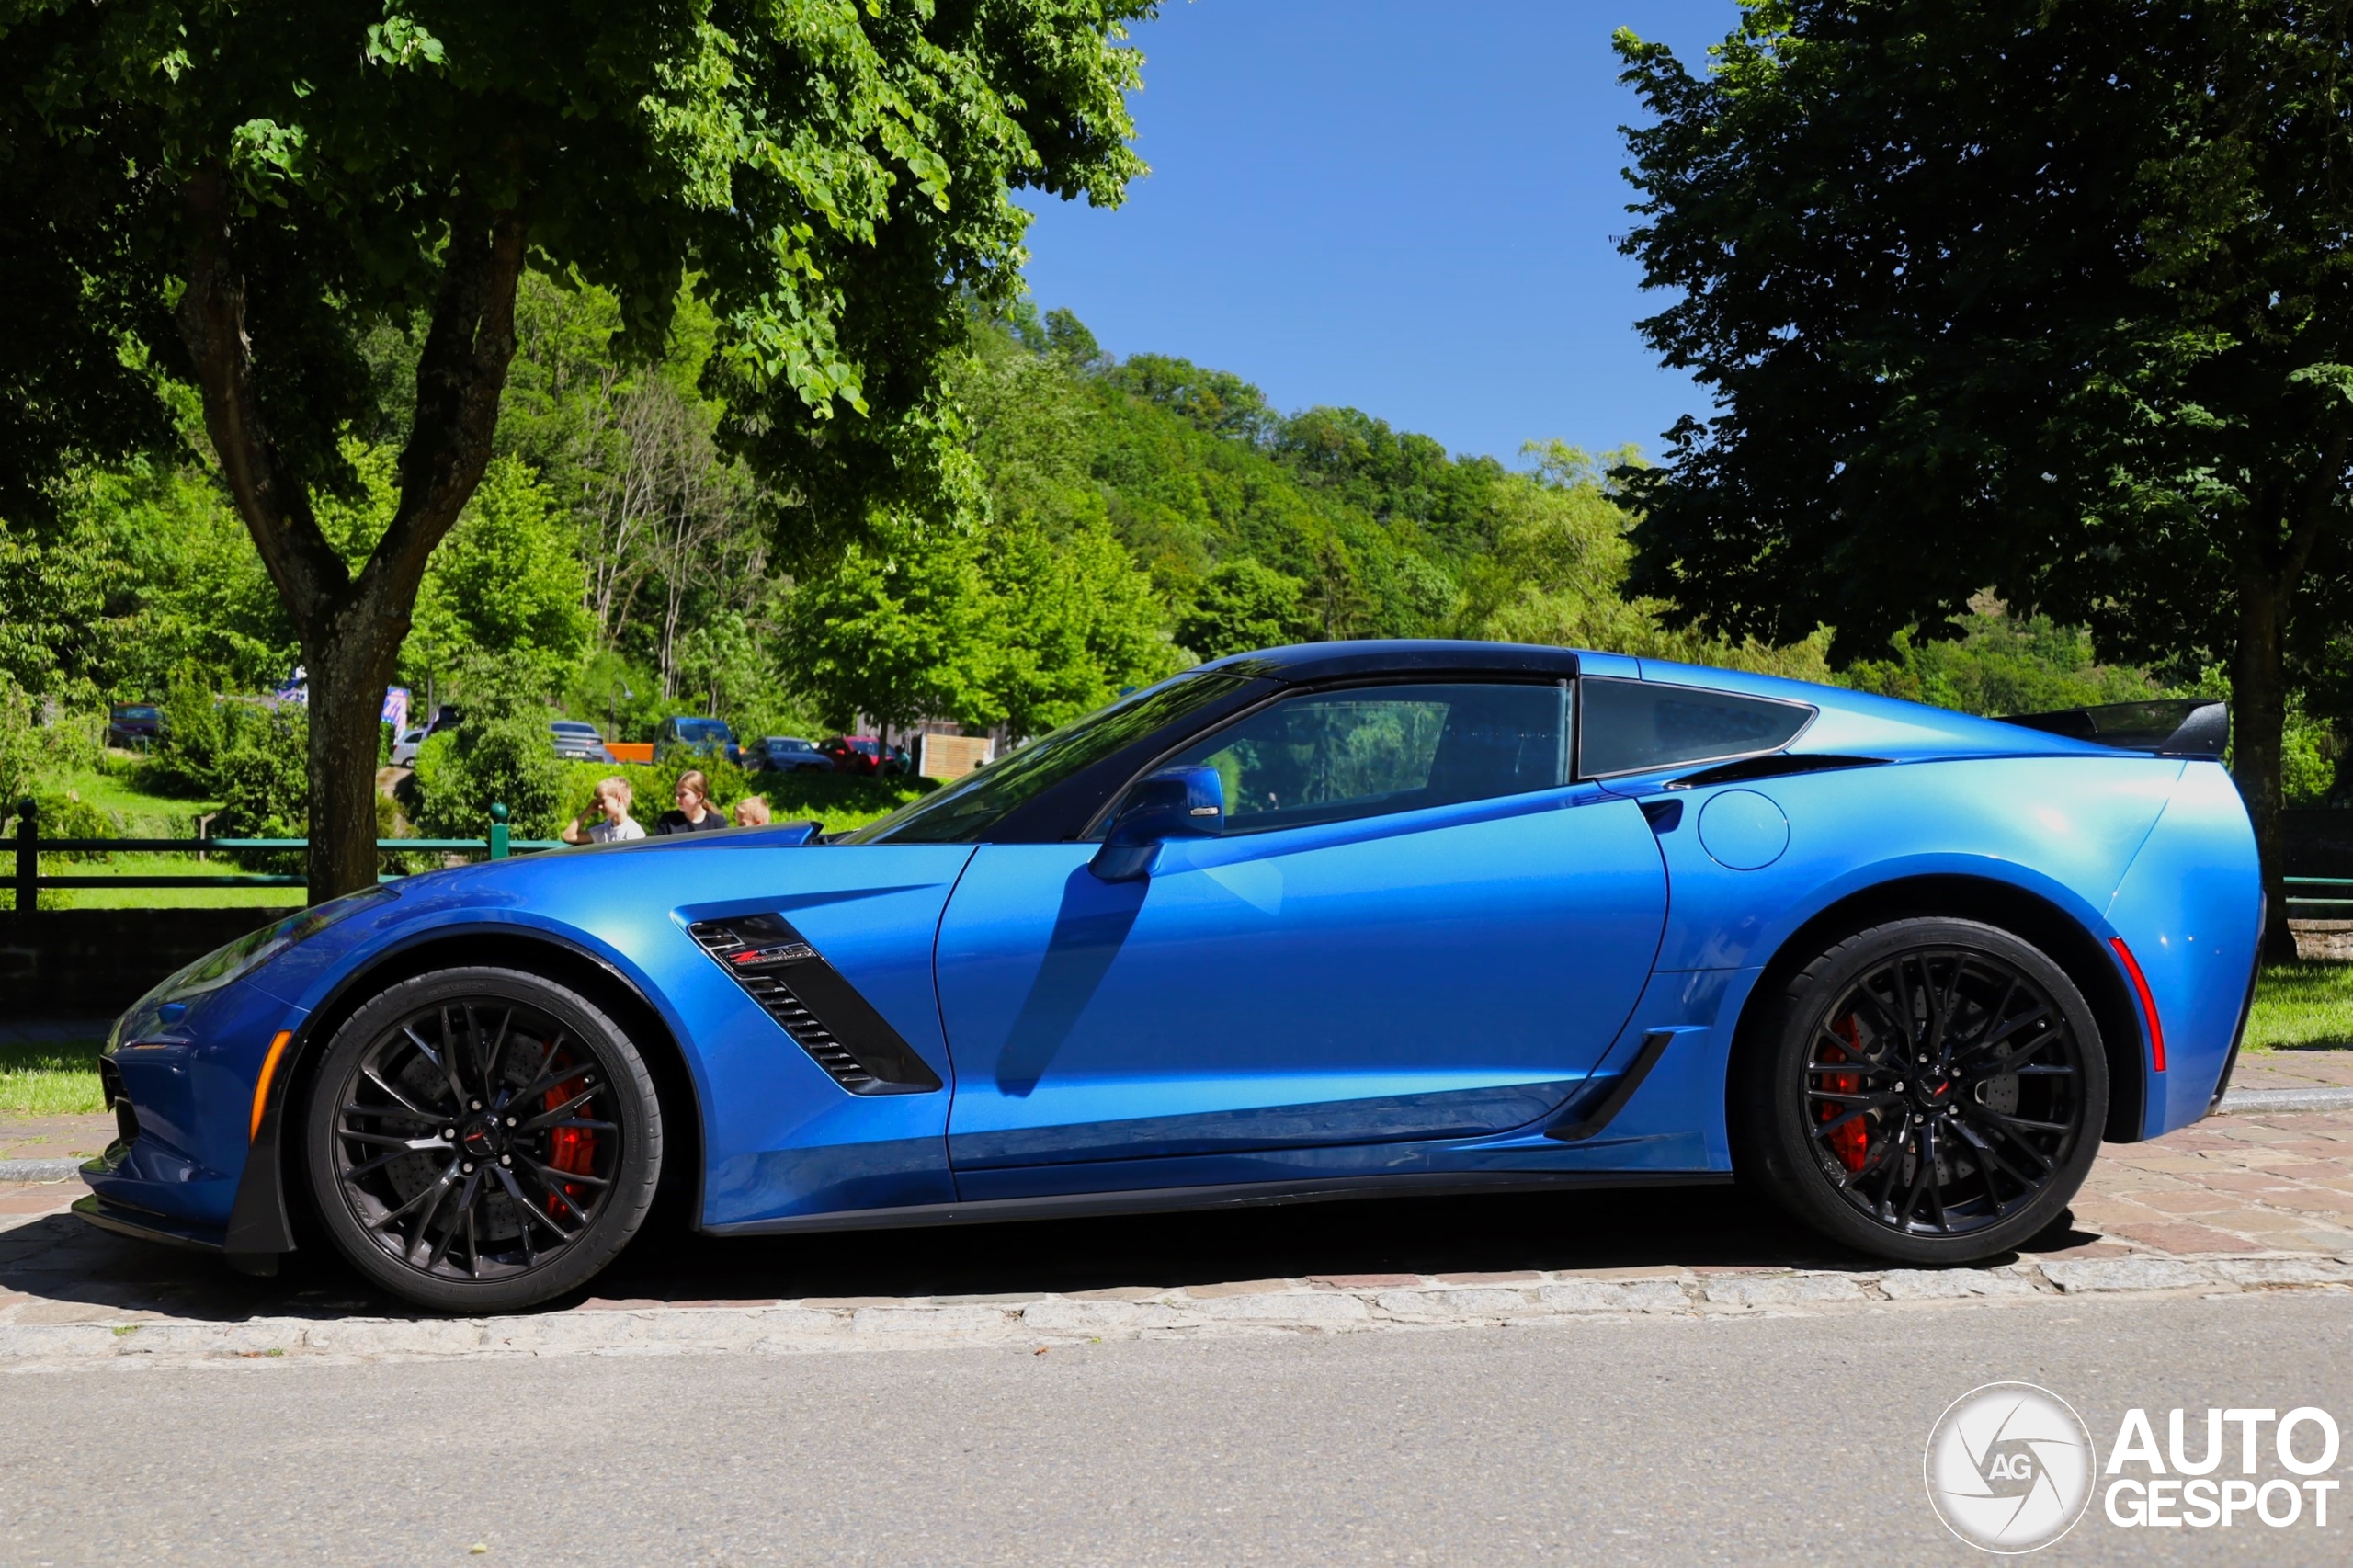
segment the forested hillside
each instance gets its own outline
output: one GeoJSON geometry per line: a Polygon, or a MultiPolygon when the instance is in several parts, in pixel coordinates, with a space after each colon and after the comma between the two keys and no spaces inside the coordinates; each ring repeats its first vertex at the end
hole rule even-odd
{"type": "MultiPolygon", "coordinates": [[[[1521,467],[1461,456],[1354,408],[1279,412],[1240,376],[1153,354],[1113,360],[1067,312],[975,320],[959,386],[971,461],[968,516],[885,517],[874,543],[835,546],[804,523],[797,497],[763,488],[733,460],[709,385],[711,323],[688,302],[661,363],[627,365],[608,351],[620,317],[609,297],[527,278],[497,460],[430,570],[400,666],[420,706],[496,686],[499,704],[542,699],[635,739],[670,712],[718,712],[746,734],[935,718],[1031,735],[1198,659],[1288,641],[1435,634],[1573,644],[1753,667],[1994,712],[2126,697],[2154,689],[2142,672],[2100,665],[2083,634],[1981,608],[1957,642],[1900,638],[1884,656],[1832,676],[1824,632],[1790,647],[1733,644],[1663,626],[1660,603],[1626,595],[1630,524],[1608,473],[1636,457],[1535,445],[1521,467]]],[[[0,674],[66,711],[165,695],[267,691],[297,663],[293,639],[256,555],[198,455],[178,465],[85,471],[51,528],[0,530],[0,674]]],[[[397,429],[349,435],[356,484],[326,511],[330,532],[357,561],[390,516],[397,429]]],[[[2305,725],[2290,797],[2325,793],[2334,751],[2324,730],[2305,725]]],[[[406,376],[414,346],[389,336],[372,346],[385,377],[406,376]]]]}

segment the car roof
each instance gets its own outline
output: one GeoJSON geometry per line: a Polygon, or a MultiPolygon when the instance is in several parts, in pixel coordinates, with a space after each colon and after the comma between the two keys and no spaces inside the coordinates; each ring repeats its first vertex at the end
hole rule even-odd
{"type": "Polygon", "coordinates": [[[584,722],[563,720],[551,721],[551,728],[593,733],[597,733],[593,725],[584,722]]]}
{"type": "Polygon", "coordinates": [[[1284,647],[1234,655],[1198,666],[1198,670],[1296,684],[1393,676],[1426,678],[1453,674],[1567,679],[1582,671],[1586,675],[1693,687],[1804,704],[1817,709],[1817,718],[1787,748],[1794,753],[1865,755],[1892,760],[1964,756],[2026,755],[2117,756],[2113,749],[1983,717],[1806,681],[1674,662],[1542,646],[1438,640],[1370,640],[1284,647]]]}
{"type": "Polygon", "coordinates": [[[1295,645],[1230,656],[1199,666],[1204,670],[1296,683],[1391,674],[1421,676],[1449,673],[1530,676],[1566,679],[1578,674],[1578,656],[1575,651],[1555,647],[1463,641],[1392,639],[1295,645]]]}

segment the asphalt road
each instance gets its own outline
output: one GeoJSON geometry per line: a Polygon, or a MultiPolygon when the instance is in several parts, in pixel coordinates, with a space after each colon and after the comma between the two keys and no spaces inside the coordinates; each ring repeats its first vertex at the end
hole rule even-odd
{"type": "MultiPolygon", "coordinates": [[[[1923,1497],[1920,1457],[1930,1425],[1950,1400],[1991,1380],[2034,1381],[2075,1403],[2105,1457],[2127,1406],[2188,1408],[2316,1405],[2353,1418],[2353,1292],[2205,1299],[2052,1300],[1940,1310],[1721,1321],[1632,1319],[1519,1329],[1105,1344],[1080,1348],[334,1365],[253,1362],[227,1367],[0,1377],[0,1563],[824,1563],[828,1564],[1756,1562],[1972,1562],[1989,1560],[1944,1533],[1923,1497]]],[[[2075,1532],[2030,1562],[2256,1562],[2269,1567],[2347,1561],[2353,1504],[2332,1512],[2330,1528],[2126,1530],[2103,1522],[2097,1502],[2075,1532]]]]}

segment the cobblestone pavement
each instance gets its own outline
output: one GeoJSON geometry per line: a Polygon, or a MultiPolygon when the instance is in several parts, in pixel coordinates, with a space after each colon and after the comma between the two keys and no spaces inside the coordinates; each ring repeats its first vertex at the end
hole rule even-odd
{"type": "Polygon", "coordinates": [[[606,1293],[532,1315],[484,1320],[421,1320],[369,1290],[330,1260],[306,1253],[278,1280],[246,1279],[206,1257],[113,1237],[62,1211],[83,1189],[79,1182],[0,1189],[0,1369],[297,1356],[349,1358],[739,1350],[792,1351],[1210,1334],[1428,1328],[1632,1313],[1729,1315],[2014,1301],[2082,1292],[2353,1289],[2353,1112],[2219,1116],[2154,1142],[2108,1149],[2075,1208],[2075,1224],[2016,1256],[1977,1268],[1933,1272],[1888,1268],[1826,1244],[1729,1187],[1376,1200],[1190,1215],[730,1241],[683,1239],[626,1256],[598,1285],[606,1293]]]}
{"type": "Polygon", "coordinates": [[[115,1135],[115,1119],[110,1113],[26,1119],[0,1119],[0,1161],[70,1158],[85,1160],[102,1152],[115,1135]]]}
{"type": "Polygon", "coordinates": [[[2231,1080],[2233,1090],[2295,1089],[2319,1087],[2353,1087],[2353,1049],[2337,1046],[2244,1052],[2231,1080]]]}

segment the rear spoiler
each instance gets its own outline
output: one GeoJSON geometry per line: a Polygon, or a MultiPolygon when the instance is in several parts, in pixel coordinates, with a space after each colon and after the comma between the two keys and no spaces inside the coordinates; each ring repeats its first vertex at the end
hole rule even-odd
{"type": "Polygon", "coordinates": [[[2230,741],[2229,708],[2226,701],[2193,699],[2152,700],[2072,709],[2044,713],[2005,717],[2000,722],[2120,749],[2152,752],[2164,756],[2220,759],[2230,741]]]}

